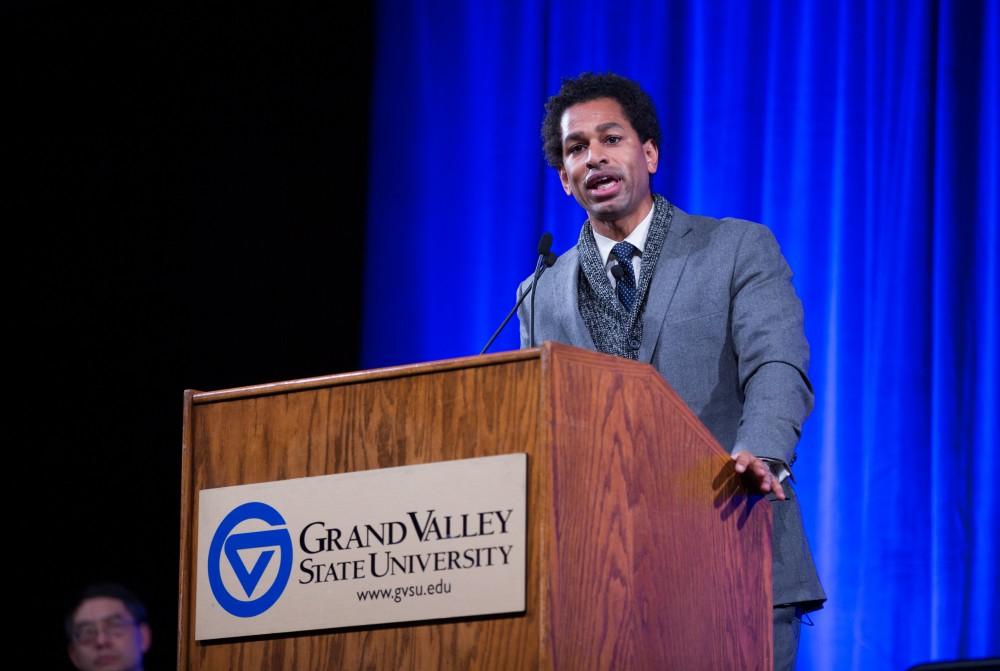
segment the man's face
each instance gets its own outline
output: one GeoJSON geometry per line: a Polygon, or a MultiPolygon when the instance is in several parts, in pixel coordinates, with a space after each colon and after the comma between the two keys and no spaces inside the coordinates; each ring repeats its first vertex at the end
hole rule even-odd
{"type": "Polygon", "coordinates": [[[81,671],[134,671],[142,668],[142,657],[149,647],[151,639],[149,627],[145,623],[137,624],[121,600],[112,598],[96,597],[84,601],[73,615],[73,640],[69,647],[69,655],[74,665],[81,671]]]}
{"type": "Polygon", "coordinates": [[[568,107],[562,116],[561,123],[563,167],[559,171],[561,182],[567,195],[572,195],[594,220],[605,222],[622,222],[629,231],[646,215],[652,203],[649,185],[650,175],[656,172],[658,161],[658,150],[652,139],[643,143],[616,100],[609,98],[600,98],[568,107]]]}

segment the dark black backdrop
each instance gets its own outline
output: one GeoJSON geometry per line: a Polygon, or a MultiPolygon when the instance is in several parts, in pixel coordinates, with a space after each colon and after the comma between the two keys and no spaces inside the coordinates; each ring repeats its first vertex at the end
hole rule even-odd
{"type": "Polygon", "coordinates": [[[26,485],[30,506],[25,532],[31,540],[20,588],[28,588],[28,648],[40,655],[34,668],[66,668],[60,616],[70,594],[92,579],[114,579],[129,584],[147,601],[155,628],[149,668],[172,668],[175,652],[182,390],[213,389],[357,369],[371,65],[372,14],[366,2],[292,10],[280,2],[261,9],[239,4],[227,10],[147,2],[112,6],[86,3],[26,2],[7,7],[5,23],[17,35],[12,104],[25,115],[14,129],[28,145],[20,181],[28,208],[17,218],[25,238],[6,252],[17,270],[11,284],[21,341],[12,355],[19,396],[13,449],[28,455],[27,468],[8,473],[10,486],[26,485]]]}

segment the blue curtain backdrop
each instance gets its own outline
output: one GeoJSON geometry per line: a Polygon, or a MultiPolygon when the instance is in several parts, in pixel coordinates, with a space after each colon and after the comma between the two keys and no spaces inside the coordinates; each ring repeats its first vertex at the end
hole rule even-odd
{"type": "MultiPolygon", "coordinates": [[[[795,285],[805,304],[817,406],[803,436],[797,474],[807,525],[830,601],[803,636],[800,669],[896,669],[925,660],[1000,654],[997,470],[997,330],[998,244],[1000,9],[997,1],[819,2],[620,2],[507,0],[494,2],[380,2],[378,12],[365,277],[364,364],[369,367],[475,354],[513,301],[516,285],[533,267],[537,238],[552,230],[560,252],[574,244],[584,216],[542,161],[539,133],[543,102],[563,78],[587,70],[617,72],[640,80],[657,102],[665,133],[655,188],[689,212],[756,219],[772,227],[795,273],[795,285]]],[[[493,349],[516,348],[516,325],[493,349]]]]}

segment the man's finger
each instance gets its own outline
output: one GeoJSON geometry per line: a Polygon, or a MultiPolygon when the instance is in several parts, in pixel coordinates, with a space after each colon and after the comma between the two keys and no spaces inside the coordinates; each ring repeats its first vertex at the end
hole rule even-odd
{"type": "Polygon", "coordinates": [[[731,456],[735,462],[735,469],[737,473],[744,473],[749,465],[750,465],[754,458],[752,454],[744,450],[742,450],[731,456]]]}
{"type": "Polygon", "coordinates": [[[771,491],[771,482],[770,477],[765,475],[766,476],[758,476],[756,480],[756,487],[758,491],[765,493],[771,491]]]}
{"type": "Polygon", "coordinates": [[[776,497],[780,500],[787,500],[784,492],[783,487],[777,477],[773,477],[773,491],[776,497]]]}

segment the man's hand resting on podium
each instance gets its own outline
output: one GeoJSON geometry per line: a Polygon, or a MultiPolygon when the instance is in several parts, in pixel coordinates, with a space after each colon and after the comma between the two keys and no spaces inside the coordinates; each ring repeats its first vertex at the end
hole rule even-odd
{"type": "Polygon", "coordinates": [[[732,458],[735,462],[735,469],[737,473],[744,474],[748,482],[752,482],[751,489],[755,488],[761,493],[773,492],[778,500],[785,500],[786,498],[783,488],[777,477],[773,474],[769,463],[758,458],[746,450],[742,450],[732,455],[732,458]]]}

